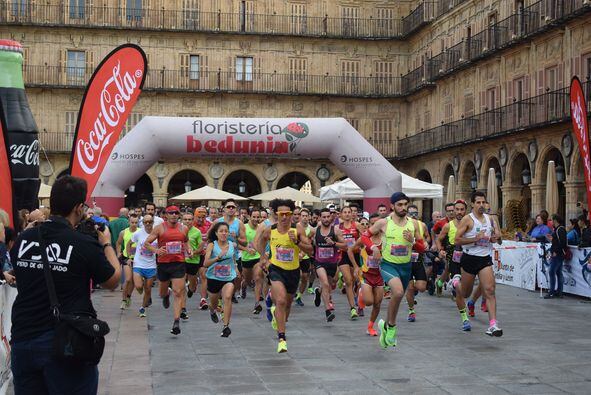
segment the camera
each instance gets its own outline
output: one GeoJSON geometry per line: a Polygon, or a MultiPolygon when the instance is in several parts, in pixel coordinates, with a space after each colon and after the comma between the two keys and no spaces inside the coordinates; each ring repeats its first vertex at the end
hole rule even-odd
{"type": "Polygon", "coordinates": [[[97,230],[103,232],[105,231],[106,226],[106,222],[103,218],[94,216],[94,217],[89,218],[82,221],[77,225],[76,230],[82,233],[90,236],[98,240],[98,234],[97,230]]]}

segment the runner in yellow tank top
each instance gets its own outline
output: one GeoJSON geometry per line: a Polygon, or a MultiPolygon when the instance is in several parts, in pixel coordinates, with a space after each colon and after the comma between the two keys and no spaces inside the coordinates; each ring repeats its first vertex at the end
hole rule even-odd
{"type": "Polygon", "coordinates": [[[130,307],[131,301],[131,296],[134,288],[133,281],[133,274],[132,270],[133,262],[133,257],[135,250],[135,245],[130,243],[131,237],[138,229],[138,217],[134,215],[130,215],[129,222],[130,226],[120,232],[116,245],[116,251],[123,269],[125,281],[122,287],[122,300],[120,308],[123,310],[128,307],[130,307]]]}
{"type": "Polygon", "coordinates": [[[391,296],[388,307],[387,322],[383,320],[379,321],[381,347],[396,346],[396,318],[398,310],[411,274],[411,254],[413,246],[418,253],[425,252],[426,246],[421,235],[420,228],[415,220],[407,218],[408,197],[403,192],[396,192],[390,198],[392,213],[387,217],[380,220],[370,227],[369,232],[372,236],[384,232],[382,247],[382,262],[380,270],[385,283],[389,284],[391,291],[391,296]]]}
{"type": "Polygon", "coordinates": [[[312,254],[312,247],[303,227],[299,222],[293,228],[290,221],[296,206],[292,200],[275,199],[271,203],[271,207],[277,216],[277,223],[271,227],[265,228],[256,240],[256,248],[261,256],[260,264],[263,269],[268,268],[268,277],[271,282],[271,296],[275,305],[271,308],[273,328],[277,330],[279,339],[277,352],[287,352],[287,347],[285,331],[285,324],[288,318],[293,297],[297,290],[300,278],[299,255],[300,249],[308,254],[312,254]],[[265,253],[266,243],[270,241],[271,255],[269,259],[265,253]]]}
{"type": "MultiPolygon", "coordinates": [[[[406,291],[406,298],[409,310],[407,320],[410,322],[415,322],[416,318],[415,305],[415,294],[418,292],[424,292],[427,287],[427,275],[425,270],[424,261],[425,255],[424,253],[420,254],[413,250],[411,258],[412,264],[410,281],[406,291]]],[[[408,206],[408,218],[416,221],[419,227],[422,238],[428,243],[431,242],[426,224],[419,220],[419,214],[418,207],[413,204],[408,206]]]]}

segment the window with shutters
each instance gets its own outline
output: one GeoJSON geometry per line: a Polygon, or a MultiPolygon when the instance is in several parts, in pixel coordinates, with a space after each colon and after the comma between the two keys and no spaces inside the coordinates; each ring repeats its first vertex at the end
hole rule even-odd
{"type": "Polygon", "coordinates": [[[488,35],[487,39],[488,43],[487,48],[490,50],[496,48],[496,47],[498,43],[498,33],[496,23],[497,25],[497,16],[496,12],[491,14],[490,14],[488,18],[488,35]]]}
{"type": "Polygon", "coordinates": [[[69,0],[69,15],[70,19],[84,19],[85,15],[85,1],[87,0],[69,0]]]}
{"type": "Polygon", "coordinates": [[[355,36],[358,34],[359,26],[359,7],[341,7],[341,13],[342,27],[343,35],[348,36],[355,36]]]}
{"type": "Polygon", "coordinates": [[[199,80],[200,66],[200,59],[199,55],[185,54],[181,54],[181,76],[186,79],[191,80],[199,80]]]}
{"type": "Polygon", "coordinates": [[[453,102],[449,101],[448,101],[444,103],[444,123],[449,123],[453,121],[453,102]]]}
{"type": "Polygon", "coordinates": [[[396,33],[396,27],[395,23],[396,17],[395,10],[391,8],[377,8],[378,27],[382,35],[392,35],[396,33]]]}
{"type": "Polygon", "coordinates": [[[24,17],[30,15],[31,3],[29,0],[14,0],[10,2],[7,4],[11,4],[11,15],[17,17],[24,17]]]}
{"type": "Polygon", "coordinates": [[[474,95],[471,93],[464,95],[464,113],[465,117],[470,117],[474,115],[474,95]]]}
{"type": "Polygon", "coordinates": [[[66,111],[65,114],[65,118],[64,131],[65,133],[73,136],[75,132],[76,125],[78,116],[78,112],[76,111],[66,111]]]}
{"type": "Polygon", "coordinates": [[[514,112],[516,119],[516,124],[520,125],[529,106],[529,103],[523,103],[522,101],[526,99],[525,82],[525,77],[520,77],[512,81],[512,97],[510,98],[513,103],[514,112]]]}
{"type": "Polygon", "coordinates": [[[590,79],[591,79],[591,53],[588,53],[582,56],[582,81],[586,81],[590,79]]]}
{"type": "Polygon", "coordinates": [[[254,20],[255,16],[254,7],[254,2],[251,0],[241,0],[240,3],[240,12],[239,10],[240,18],[240,28],[242,32],[247,32],[254,31],[254,20]]]}
{"type": "Polygon", "coordinates": [[[140,113],[136,113],[132,112],[129,116],[126,122],[122,132],[120,136],[120,139],[126,134],[130,131],[142,120],[143,116],[144,115],[140,113]]]}
{"type": "Polygon", "coordinates": [[[498,101],[497,92],[497,87],[493,87],[486,90],[486,105],[489,110],[493,109],[497,107],[497,99],[498,101]]]}
{"type": "Polygon", "coordinates": [[[558,95],[551,92],[558,89],[558,66],[556,65],[545,69],[545,91],[547,92],[544,102],[549,119],[557,119],[559,111],[558,110],[558,95]]]}
{"type": "Polygon", "coordinates": [[[289,77],[291,81],[305,81],[307,73],[307,58],[297,58],[291,57],[293,58],[289,58],[289,77]]]}
{"type": "Polygon", "coordinates": [[[347,84],[355,85],[359,84],[360,66],[360,61],[344,60],[341,63],[341,75],[343,78],[343,82],[347,84]]]}
{"type": "Polygon", "coordinates": [[[359,129],[359,119],[346,118],[346,119],[351,125],[354,129],[361,133],[361,131],[359,129]]]}
{"type": "Polygon", "coordinates": [[[379,61],[374,63],[374,72],[377,91],[376,93],[387,94],[391,94],[396,93],[397,88],[395,84],[396,77],[394,72],[395,68],[394,62],[386,61],[379,61]]]}
{"type": "Polygon", "coordinates": [[[191,29],[197,29],[199,26],[199,0],[182,0],[182,15],[184,24],[186,28],[191,29]]]}
{"type": "Polygon", "coordinates": [[[244,81],[246,82],[253,81],[253,57],[236,57],[236,68],[235,66],[236,73],[236,81],[244,81]]]}
{"type": "Polygon", "coordinates": [[[291,3],[291,29],[293,34],[299,34],[306,33],[307,29],[307,5],[305,4],[291,3]]]}
{"type": "Polygon", "coordinates": [[[550,91],[558,89],[558,83],[557,85],[558,77],[558,66],[553,66],[545,69],[545,87],[546,91],[550,91]]]}
{"type": "Polygon", "coordinates": [[[142,17],[142,0],[126,0],[126,17],[128,21],[141,21],[142,17]]]}
{"type": "Polygon", "coordinates": [[[376,119],[374,121],[372,138],[373,142],[378,144],[383,143],[388,143],[392,141],[392,126],[393,124],[391,119],[376,119]]]}
{"type": "Polygon", "coordinates": [[[67,84],[84,84],[85,80],[86,56],[86,51],[67,50],[66,64],[66,68],[67,84]]]}

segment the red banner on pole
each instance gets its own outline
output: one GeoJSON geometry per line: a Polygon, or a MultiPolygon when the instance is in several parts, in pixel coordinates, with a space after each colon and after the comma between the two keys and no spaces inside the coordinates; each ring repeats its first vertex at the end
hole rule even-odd
{"type": "Polygon", "coordinates": [[[0,192],[0,208],[4,210],[9,214],[10,226],[14,227],[13,197],[12,182],[12,178],[9,161],[8,148],[8,143],[4,131],[3,122],[1,121],[3,118],[2,109],[0,105],[0,192]]]}
{"type": "Polygon", "coordinates": [[[576,76],[571,80],[570,93],[570,110],[573,128],[573,132],[577,139],[579,147],[581,159],[583,162],[587,201],[587,209],[591,210],[591,164],[589,136],[586,102],[584,94],[580,80],[576,76]]]}
{"type": "Polygon", "coordinates": [[[92,194],[106,163],[137,100],[142,89],[147,71],[147,62],[145,53],[140,47],[132,44],[126,44],[117,48],[107,55],[92,75],[81,103],[70,162],[70,175],[86,179],[88,186],[87,201],[92,194]]]}

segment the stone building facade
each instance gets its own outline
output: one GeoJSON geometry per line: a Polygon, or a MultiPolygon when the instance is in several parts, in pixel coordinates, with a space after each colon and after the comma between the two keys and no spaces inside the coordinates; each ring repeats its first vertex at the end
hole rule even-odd
{"type": "MultiPolygon", "coordinates": [[[[25,77],[29,100],[41,134],[43,180],[50,183],[66,168],[82,91],[96,64],[116,46],[128,42],[139,44],[148,55],[149,71],[144,89],[125,130],[130,130],[144,115],[258,117],[344,117],[385,156],[406,174],[447,186],[449,175],[455,175],[457,196],[467,197],[473,188],[486,189],[489,167],[497,169],[501,206],[510,200],[527,199],[531,213],[544,207],[547,160],[554,160],[565,173],[559,184],[562,214],[574,215],[577,201],[584,201],[584,186],[577,144],[570,131],[567,97],[570,78],[575,74],[585,81],[591,72],[591,8],[586,0],[435,0],[431,1],[281,0],[53,0],[43,2],[28,0],[0,0],[0,35],[21,41],[25,49],[25,77]],[[524,185],[522,174],[527,169],[531,179],[524,185]]],[[[206,161],[176,161],[156,164],[127,192],[130,200],[152,199],[162,205],[169,196],[182,192],[187,181],[192,188],[206,184],[235,191],[238,181],[245,181],[249,195],[281,186],[310,184],[313,191],[344,176],[327,161],[229,161],[221,159],[215,166],[206,161]]],[[[425,212],[439,206],[442,202],[425,202],[425,212]]]]}

